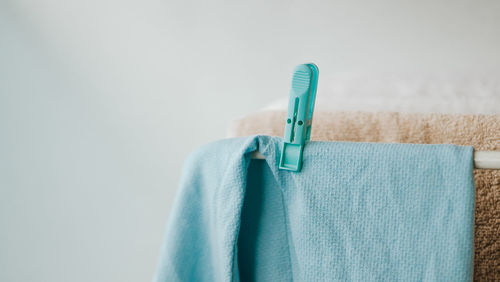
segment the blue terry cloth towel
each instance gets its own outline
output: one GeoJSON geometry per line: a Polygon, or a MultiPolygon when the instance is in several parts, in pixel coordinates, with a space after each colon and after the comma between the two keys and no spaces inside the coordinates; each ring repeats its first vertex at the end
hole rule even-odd
{"type": "Polygon", "coordinates": [[[156,275],[154,281],[471,281],[473,268],[473,231],[474,211],[473,148],[451,145],[390,144],[338,142],[309,142],[305,147],[301,173],[278,170],[282,138],[275,137],[254,136],[222,140],[204,146],[191,154],[185,165],[179,192],[169,219],[156,275]],[[257,149],[265,156],[265,160],[252,160],[250,153],[257,149]]]}

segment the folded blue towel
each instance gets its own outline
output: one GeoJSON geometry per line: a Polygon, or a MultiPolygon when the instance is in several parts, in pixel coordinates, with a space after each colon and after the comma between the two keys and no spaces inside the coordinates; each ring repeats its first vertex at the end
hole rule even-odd
{"type": "Polygon", "coordinates": [[[326,142],[309,142],[304,150],[302,171],[298,173],[278,170],[281,138],[262,136],[228,139],[208,144],[191,154],[185,165],[180,190],[169,219],[155,281],[396,281],[468,281],[472,280],[473,258],[474,185],[473,178],[473,148],[452,145],[382,144],[372,143],[326,142]],[[266,160],[251,160],[250,153],[257,149],[265,156],[266,160]]]}

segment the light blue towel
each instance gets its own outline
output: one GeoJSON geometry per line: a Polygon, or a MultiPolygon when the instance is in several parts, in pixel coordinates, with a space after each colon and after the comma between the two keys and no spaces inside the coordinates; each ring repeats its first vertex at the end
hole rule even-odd
{"type": "Polygon", "coordinates": [[[205,145],[190,156],[185,165],[180,190],[169,219],[155,281],[471,281],[473,268],[473,232],[474,210],[473,147],[445,145],[387,144],[336,142],[310,142],[305,146],[302,171],[298,173],[278,170],[281,139],[276,137],[255,136],[244,138],[228,139],[205,145]],[[251,160],[250,153],[258,148],[267,160],[251,160]]]}

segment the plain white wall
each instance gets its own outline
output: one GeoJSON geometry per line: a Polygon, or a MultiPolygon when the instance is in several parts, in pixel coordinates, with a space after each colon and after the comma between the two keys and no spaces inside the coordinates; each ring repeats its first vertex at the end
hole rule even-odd
{"type": "Polygon", "coordinates": [[[0,281],[147,281],[152,277],[167,218],[176,190],[184,158],[197,146],[223,137],[229,120],[258,109],[281,97],[287,97],[291,70],[297,64],[313,60],[324,75],[350,71],[424,71],[429,70],[458,71],[499,69],[500,63],[500,1],[474,1],[437,0],[415,1],[253,1],[65,0],[0,0],[0,281]]]}

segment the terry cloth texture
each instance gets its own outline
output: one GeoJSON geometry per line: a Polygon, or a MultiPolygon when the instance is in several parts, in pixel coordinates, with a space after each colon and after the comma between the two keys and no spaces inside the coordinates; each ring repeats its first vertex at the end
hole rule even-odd
{"type": "Polygon", "coordinates": [[[457,281],[472,281],[473,253],[474,188],[472,170],[472,147],[449,145],[389,144],[342,142],[309,142],[303,152],[303,170],[299,173],[277,170],[280,155],[281,137],[255,136],[222,140],[206,145],[190,155],[185,165],[179,192],[168,222],[165,240],[155,281],[457,281]],[[251,160],[251,152],[258,149],[266,160],[251,160]]]}
{"type": "MultiPolygon", "coordinates": [[[[433,144],[453,144],[467,146],[473,146],[475,150],[500,150],[500,115],[469,115],[447,114],[417,114],[386,112],[373,113],[356,111],[352,112],[341,111],[337,112],[315,112],[311,135],[311,140],[324,141],[342,141],[433,144]]],[[[500,170],[486,170],[474,170],[476,191],[474,281],[500,281],[500,170]]],[[[264,111],[243,118],[233,122],[229,129],[228,136],[244,136],[259,134],[282,136],[286,111],[264,111]]]]}

